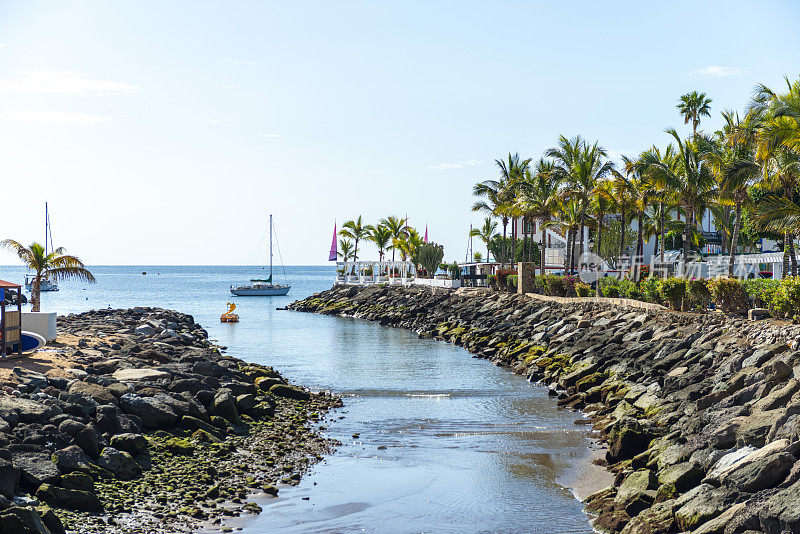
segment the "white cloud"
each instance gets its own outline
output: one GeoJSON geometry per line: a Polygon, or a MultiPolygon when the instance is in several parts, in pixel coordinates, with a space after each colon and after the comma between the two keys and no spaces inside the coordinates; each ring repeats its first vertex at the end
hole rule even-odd
{"type": "Polygon", "coordinates": [[[10,80],[0,80],[0,92],[35,93],[90,95],[127,94],[137,93],[142,89],[138,86],[127,83],[93,79],[87,78],[85,74],[76,71],[56,70],[30,70],[22,72],[18,78],[10,80]]]}
{"type": "Polygon", "coordinates": [[[436,165],[432,165],[426,166],[426,170],[444,170],[459,169],[479,165],[483,162],[475,160],[468,160],[455,163],[443,163],[436,165]]]}
{"type": "Polygon", "coordinates": [[[47,123],[74,124],[91,125],[108,121],[109,117],[81,113],[69,112],[47,111],[10,111],[0,113],[0,120],[8,120],[47,123]]]}
{"type": "Polygon", "coordinates": [[[286,136],[282,134],[270,133],[263,133],[258,135],[261,137],[270,138],[282,138],[286,136]]]}
{"type": "Polygon", "coordinates": [[[705,67],[700,69],[694,70],[689,73],[689,76],[697,76],[720,77],[740,76],[748,73],[740,67],[710,66],[705,67]]]}

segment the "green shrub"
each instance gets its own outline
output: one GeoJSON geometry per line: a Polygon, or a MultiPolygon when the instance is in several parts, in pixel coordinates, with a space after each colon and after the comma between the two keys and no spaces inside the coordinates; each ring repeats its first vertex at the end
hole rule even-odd
{"type": "Polygon", "coordinates": [[[569,297],[573,297],[577,296],[576,286],[580,281],[579,277],[572,275],[566,275],[561,278],[563,279],[564,291],[565,296],[569,297]]]}
{"type": "Polygon", "coordinates": [[[563,297],[566,293],[565,292],[564,281],[562,277],[554,275],[543,275],[542,281],[545,292],[547,295],[563,297]]]}
{"type": "Polygon", "coordinates": [[[697,309],[700,311],[705,311],[708,309],[712,296],[709,286],[709,281],[704,279],[698,279],[696,280],[688,280],[687,282],[686,289],[689,301],[689,307],[692,309],[697,309]]]}
{"type": "Polygon", "coordinates": [[[660,304],[661,300],[658,289],[659,289],[659,279],[655,277],[650,277],[643,279],[640,283],[640,287],[643,301],[660,304]]]}
{"type": "Polygon", "coordinates": [[[510,291],[516,292],[518,288],[518,275],[514,274],[512,275],[508,275],[507,278],[507,286],[510,291]]]}
{"type": "Polygon", "coordinates": [[[745,314],[749,308],[750,300],[741,281],[734,278],[716,278],[709,281],[709,288],[717,307],[724,312],[731,313],[745,314]]]}
{"type": "Polygon", "coordinates": [[[601,294],[603,297],[616,298],[620,297],[620,280],[612,277],[602,278],[599,282],[601,290],[601,294]]]}
{"type": "Polygon", "coordinates": [[[800,278],[796,277],[788,277],[781,280],[778,289],[772,293],[772,298],[768,305],[770,312],[774,317],[783,318],[789,318],[795,320],[800,316],[800,278]]]}
{"type": "Polygon", "coordinates": [[[578,297],[588,297],[594,295],[594,290],[588,285],[579,281],[575,286],[575,289],[578,297]]]}
{"type": "Polygon", "coordinates": [[[515,275],[516,271],[514,269],[506,268],[504,269],[498,269],[496,272],[497,280],[497,284],[498,288],[507,288],[508,284],[507,278],[511,275],[515,275]]]}
{"type": "Polygon", "coordinates": [[[742,283],[746,292],[753,301],[755,307],[765,307],[773,300],[773,296],[780,286],[780,281],[772,279],[753,279],[743,281],[742,283]]]}
{"type": "Polygon", "coordinates": [[[642,300],[642,293],[640,288],[637,283],[630,279],[624,278],[619,281],[619,296],[622,298],[638,300],[642,300]]]}
{"type": "Polygon", "coordinates": [[[686,294],[687,287],[686,280],[682,278],[667,278],[660,281],[659,288],[659,293],[661,300],[667,303],[673,310],[681,310],[682,304],[686,294]]]}
{"type": "Polygon", "coordinates": [[[497,289],[497,276],[493,274],[488,274],[487,277],[487,286],[493,289],[497,289]]]}

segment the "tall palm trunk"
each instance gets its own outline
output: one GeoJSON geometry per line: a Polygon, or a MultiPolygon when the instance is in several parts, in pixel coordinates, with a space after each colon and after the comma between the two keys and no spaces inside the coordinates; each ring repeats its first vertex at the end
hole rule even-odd
{"type": "Polygon", "coordinates": [[[789,251],[791,238],[789,232],[784,232],[784,248],[782,260],[782,278],[787,277],[790,271],[789,251]]]}
{"type": "Polygon", "coordinates": [[[543,217],[541,228],[541,237],[540,260],[540,276],[544,277],[545,271],[545,263],[546,241],[546,229],[547,219],[543,217]]]}
{"type": "Polygon", "coordinates": [[[683,244],[683,263],[684,263],[682,276],[686,277],[689,255],[689,242],[690,236],[692,229],[692,223],[690,218],[687,212],[684,229],[683,244]]]}
{"type": "Polygon", "coordinates": [[[660,261],[663,265],[664,261],[665,237],[665,211],[663,201],[659,204],[661,205],[660,212],[660,234],[661,240],[660,261]]]}
{"type": "Polygon", "coordinates": [[[734,271],[735,259],[739,235],[741,223],[741,213],[742,205],[741,201],[736,203],[734,226],[731,241],[731,246],[729,264],[728,275],[732,278],[734,271]]]}
{"type": "MultiPolygon", "coordinates": [[[[598,215],[597,234],[596,244],[597,256],[602,263],[602,256],[600,255],[602,240],[603,221],[604,215],[601,211],[598,215]]],[[[601,292],[600,281],[599,278],[596,282],[596,296],[601,297],[601,292]]]]}
{"type": "Polygon", "coordinates": [[[626,214],[624,208],[621,211],[621,224],[620,228],[621,232],[620,240],[619,249],[618,263],[621,264],[623,255],[624,246],[626,230],[626,214]]]}
{"type": "Polygon", "coordinates": [[[42,271],[38,270],[35,277],[34,282],[32,294],[32,312],[40,312],[41,290],[41,285],[42,271]]]}
{"type": "Polygon", "coordinates": [[[501,268],[504,268],[506,260],[508,256],[507,249],[507,243],[506,238],[507,232],[508,218],[504,216],[502,221],[503,225],[503,242],[502,251],[501,268]]]}
{"type": "Polygon", "coordinates": [[[570,260],[570,274],[574,274],[575,270],[575,260],[574,255],[575,241],[579,236],[577,235],[579,228],[575,227],[577,228],[573,229],[572,245],[569,256],[570,260]]]}
{"type": "Polygon", "coordinates": [[[636,253],[634,273],[634,280],[638,282],[640,278],[641,267],[643,259],[643,217],[644,213],[641,210],[638,212],[637,223],[638,228],[637,233],[637,238],[636,253]]]}
{"type": "Polygon", "coordinates": [[[564,264],[564,274],[568,274],[568,270],[570,263],[569,259],[570,253],[571,229],[566,229],[566,238],[564,264]]]}

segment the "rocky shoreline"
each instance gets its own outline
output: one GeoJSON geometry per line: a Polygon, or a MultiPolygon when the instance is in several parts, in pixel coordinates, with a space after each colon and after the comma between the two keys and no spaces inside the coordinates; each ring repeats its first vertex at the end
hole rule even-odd
{"type": "Polygon", "coordinates": [[[800,533],[800,327],[773,321],[751,322],[739,317],[638,309],[576,299],[570,303],[545,302],[534,297],[474,289],[449,290],[423,287],[339,286],[290,305],[293,310],[355,317],[416,331],[420,335],[459,344],[472,353],[548,386],[558,406],[582,411],[590,418],[593,436],[608,446],[603,464],[615,475],[614,485],[585,499],[597,531],[635,534],[692,532],[700,534],[800,533]]]}
{"type": "Polygon", "coordinates": [[[200,530],[230,532],[226,519],[261,512],[251,497],[276,495],[281,484],[298,484],[302,474],[337,444],[320,436],[312,427],[331,408],[341,406],[341,400],[326,393],[313,393],[290,384],[273,369],[222,354],[190,315],[156,308],[136,308],[128,310],[100,310],[59,318],[57,342],[48,345],[54,363],[46,369],[35,361],[20,360],[0,381],[0,532],[29,533],[96,532],[122,533],[193,532],[200,530]]]}

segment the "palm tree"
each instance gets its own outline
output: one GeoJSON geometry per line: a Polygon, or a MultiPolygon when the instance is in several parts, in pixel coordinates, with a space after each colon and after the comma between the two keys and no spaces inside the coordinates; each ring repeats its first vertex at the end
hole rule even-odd
{"type": "Polygon", "coordinates": [[[414,261],[417,250],[423,243],[423,238],[416,229],[408,227],[400,240],[398,249],[400,250],[402,260],[404,261],[409,260],[414,261]]]}
{"type": "Polygon", "coordinates": [[[379,261],[383,262],[384,250],[391,245],[391,238],[392,240],[391,232],[388,228],[379,224],[379,225],[371,229],[367,238],[374,243],[379,249],[379,261]]]}
{"type": "Polygon", "coordinates": [[[486,201],[478,201],[473,204],[472,211],[485,213],[491,217],[496,217],[500,219],[503,227],[503,254],[504,258],[508,256],[506,242],[507,228],[510,218],[515,212],[514,202],[516,194],[516,187],[517,183],[530,163],[530,159],[521,160],[518,154],[513,155],[509,153],[507,161],[495,159],[495,163],[500,170],[500,176],[498,180],[486,180],[477,184],[473,188],[473,195],[480,197],[485,197],[486,201]]]}
{"type": "Polygon", "coordinates": [[[395,262],[395,251],[400,239],[405,232],[405,221],[395,216],[390,216],[381,220],[379,225],[389,230],[391,238],[392,261],[395,262]]]}
{"type": "Polygon", "coordinates": [[[683,251],[684,265],[689,261],[689,240],[694,232],[694,216],[698,208],[706,205],[709,197],[714,194],[715,181],[713,172],[707,156],[707,144],[702,137],[695,141],[683,141],[674,129],[666,130],[675,140],[676,145],[675,160],[668,163],[664,161],[651,151],[643,153],[640,158],[639,165],[651,178],[674,190],[679,201],[685,212],[685,219],[683,251]]]}
{"type": "MultiPolygon", "coordinates": [[[[596,250],[599,257],[602,244],[603,229],[606,214],[612,209],[614,202],[613,189],[612,191],[613,182],[609,180],[603,180],[595,186],[592,193],[591,206],[591,210],[595,217],[595,224],[596,228],[595,241],[596,250]]],[[[597,296],[601,296],[600,284],[597,283],[596,292],[597,290],[597,296]]]]}
{"type": "Polygon", "coordinates": [[[64,248],[60,247],[46,254],[44,246],[36,242],[27,247],[12,239],[0,240],[0,247],[8,249],[16,253],[28,269],[35,271],[32,295],[32,312],[40,312],[40,294],[41,282],[44,276],[58,281],[70,279],[77,279],[92,283],[96,281],[94,277],[78,257],[66,254],[64,248]]]}
{"type": "Polygon", "coordinates": [[[353,261],[357,261],[358,257],[357,255],[359,240],[368,237],[373,229],[372,225],[362,225],[362,217],[360,214],[357,220],[351,220],[344,223],[342,228],[339,233],[340,235],[355,240],[353,255],[353,261]]]}
{"type": "Polygon", "coordinates": [[[573,252],[574,246],[574,241],[578,230],[584,218],[585,213],[581,208],[581,204],[579,200],[568,195],[562,198],[557,214],[560,223],[564,226],[567,239],[565,250],[564,267],[565,273],[572,273],[574,265],[574,256],[573,252]]]}
{"type": "Polygon", "coordinates": [[[554,165],[552,161],[542,158],[537,163],[533,172],[526,181],[520,184],[519,191],[519,201],[522,211],[540,220],[541,243],[540,250],[540,274],[544,276],[544,270],[546,243],[546,231],[560,206],[560,198],[561,176],[554,172],[554,165]]]}
{"type": "Polygon", "coordinates": [[[345,262],[346,262],[353,257],[353,242],[349,239],[345,239],[343,238],[339,240],[339,250],[337,253],[340,258],[345,262]]]}
{"type": "MultiPolygon", "coordinates": [[[[798,188],[798,182],[795,163],[800,151],[800,80],[791,83],[786,77],[787,91],[784,95],[774,91],[762,84],[757,87],[748,111],[753,113],[759,121],[757,136],[758,146],[756,156],[758,162],[762,164],[766,183],[773,187],[777,186],[783,189],[786,199],[790,201],[798,188]]],[[[788,272],[788,264],[791,259],[792,276],[797,276],[797,262],[794,252],[794,232],[787,231],[785,235],[784,252],[784,273],[788,272]]]]}
{"type": "Polygon", "coordinates": [[[783,146],[779,146],[771,152],[768,158],[762,161],[762,170],[764,178],[763,184],[772,189],[782,190],[784,203],[776,204],[773,198],[759,203],[756,210],[756,216],[764,230],[781,231],[784,235],[784,249],[783,272],[788,273],[790,264],[792,276],[797,276],[797,262],[794,246],[794,237],[798,232],[792,225],[791,221],[781,224],[780,217],[789,217],[787,209],[793,202],[794,195],[800,184],[800,152],[796,152],[783,146]]]}
{"type": "Polygon", "coordinates": [[[478,237],[485,243],[487,250],[487,262],[490,258],[489,249],[490,242],[496,237],[497,222],[492,220],[490,217],[485,217],[483,225],[479,228],[471,228],[469,235],[471,237],[478,237]]]}
{"type": "Polygon", "coordinates": [[[614,170],[610,187],[614,200],[614,211],[620,215],[620,240],[618,250],[618,261],[621,261],[624,253],[626,238],[626,230],[628,226],[627,212],[632,209],[633,199],[633,185],[631,179],[624,174],[614,170]]]}
{"type": "Polygon", "coordinates": [[[553,172],[557,174],[566,185],[565,196],[576,198],[581,213],[579,226],[580,234],[580,252],[583,253],[583,237],[585,224],[591,193],[598,182],[612,171],[613,163],[607,159],[607,152],[595,142],[591,145],[579,136],[569,139],[562,135],[559,139],[557,146],[546,151],[546,156],[553,159],[554,163],[553,172]]]}
{"type": "Polygon", "coordinates": [[[646,172],[648,168],[641,165],[643,154],[636,160],[632,160],[626,156],[622,156],[623,164],[626,173],[629,177],[632,206],[636,213],[637,219],[637,233],[636,246],[634,258],[634,280],[639,282],[640,267],[643,259],[644,247],[644,221],[645,213],[649,205],[650,200],[656,191],[656,187],[646,172]]]}
{"type": "Polygon", "coordinates": [[[737,114],[730,112],[722,112],[726,122],[720,136],[720,145],[709,156],[718,179],[721,204],[728,204],[732,202],[735,208],[731,240],[728,274],[733,277],[736,254],[741,226],[742,208],[749,197],[748,188],[757,180],[761,173],[761,167],[756,159],[754,112],[746,115],[744,121],[740,120],[737,114]]]}
{"type": "Polygon", "coordinates": [[[684,119],[686,125],[691,122],[693,130],[693,139],[697,137],[697,129],[703,116],[710,117],[710,105],[712,101],[705,93],[698,93],[696,90],[681,96],[676,107],[684,119]]]}

